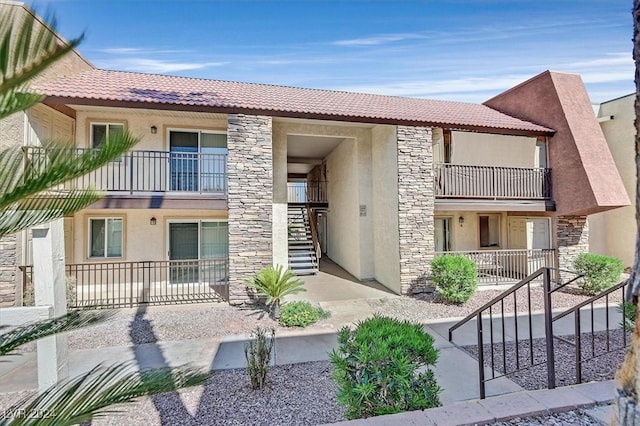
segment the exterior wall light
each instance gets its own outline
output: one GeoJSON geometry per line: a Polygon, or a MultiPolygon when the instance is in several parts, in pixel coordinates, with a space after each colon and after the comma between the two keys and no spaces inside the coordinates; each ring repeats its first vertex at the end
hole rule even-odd
{"type": "Polygon", "coordinates": [[[157,128],[154,124],[152,127],[151,125],[150,132],[151,130],[151,134],[156,134],[157,132],[157,128]]]}
{"type": "Polygon", "coordinates": [[[461,227],[463,226],[464,221],[464,217],[462,216],[461,215],[458,219],[458,221],[461,227]]]}
{"type": "Polygon", "coordinates": [[[153,216],[150,220],[150,225],[151,225],[155,226],[157,222],[157,219],[154,217],[153,216]]]}

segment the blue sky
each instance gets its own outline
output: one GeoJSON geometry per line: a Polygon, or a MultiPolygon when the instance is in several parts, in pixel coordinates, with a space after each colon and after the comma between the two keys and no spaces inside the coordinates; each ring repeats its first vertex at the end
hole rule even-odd
{"type": "Polygon", "coordinates": [[[631,0],[461,0],[457,1],[309,0],[304,1],[132,0],[36,0],[32,4],[38,12],[53,11],[58,19],[58,29],[67,39],[85,31],[86,38],[80,48],[81,53],[95,65],[101,68],[219,79],[473,102],[481,102],[547,69],[580,73],[585,81],[592,102],[600,102],[634,92],[633,80],[631,0]]]}

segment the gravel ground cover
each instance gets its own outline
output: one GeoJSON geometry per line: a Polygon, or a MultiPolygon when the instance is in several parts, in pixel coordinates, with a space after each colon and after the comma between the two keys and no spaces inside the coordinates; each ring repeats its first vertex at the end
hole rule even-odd
{"type": "Polygon", "coordinates": [[[597,426],[602,426],[601,422],[591,417],[581,409],[552,415],[524,418],[515,418],[505,422],[495,422],[491,425],[500,426],[509,426],[513,425],[524,426],[539,426],[537,425],[554,426],[583,425],[588,426],[592,425],[597,426]]]}
{"type": "MultiPolygon", "coordinates": [[[[102,324],[69,333],[70,349],[86,349],[147,343],[158,341],[169,341],[212,338],[238,334],[248,334],[257,326],[276,329],[276,334],[286,329],[268,317],[264,310],[254,307],[237,308],[223,303],[205,304],[157,306],[137,309],[120,309],[113,318],[102,324]]],[[[434,320],[466,316],[500,294],[503,290],[485,290],[477,292],[470,301],[462,305],[448,303],[435,294],[420,294],[409,297],[391,297],[384,299],[373,299],[357,301],[359,305],[368,307],[368,311],[412,321],[425,322],[434,320]]],[[[553,309],[560,309],[572,306],[588,298],[574,290],[555,292],[553,298],[553,309]]],[[[319,329],[337,329],[353,321],[353,317],[336,312],[332,317],[327,318],[312,326],[319,329]]],[[[542,311],[544,304],[541,288],[535,286],[531,291],[531,311],[542,311]]],[[[517,292],[516,298],[519,313],[528,307],[528,296],[524,289],[517,292]]],[[[622,297],[616,293],[610,297],[610,303],[617,303],[622,297]]],[[[513,303],[505,303],[505,313],[513,313],[513,303]]],[[[35,345],[26,345],[19,350],[26,352],[35,350],[35,345]]]]}
{"type": "MultiPolygon", "coordinates": [[[[493,349],[494,369],[501,373],[507,372],[507,377],[524,388],[530,390],[543,389],[547,388],[546,345],[546,339],[533,339],[533,367],[531,365],[529,340],[518,343],[518,353],[521,371],[514,372],[517,368],[516,346],[515,342],[505,342],[504,349],[502,343],[494,344],[493,349]]],[[[613,379],[616,370],[623,360],[626,352],[623,336],[625,334],[621,329],[608,332],[610,353],[607,348],[607,332],[587,333],[582,334],[582,382],[601,381],[613,379]]],[[[554,343],[556,386],[565,386],[576,384],[575,355],[575,347],[569,344],[556,339],[554,343]]],[[[484,344],[485,365],[491,368],[491,344],[484,344]]],[[[478,350],[477,345],[463,348],[477,359],[478,350]]],[[[626,343],[630,341],[630,334],[626,332],[626,343]]],[[[573,341],[573,336],[566,336],[567,340],[573,341]]]]}
{"type": "MultiPolygon", "coordinates": [[[[178,425],[210,424],[239,425],[267,424],[276,425],[313,425],[344,420],[343,409],[337,405],[335,385],[331,379],[331,366],[327,361],[276,367],[270,372],[270,385],[264,391],[250,391],[245,370],[217,371],[205,386],[143,399],[135,403],[120,407],[124,414],[94,421],[98,425],[136,424],[145,425],[165,424],[178,425]]],[[[151,342],[209,338],[235,334],[249,334],[257,325],[275,329],[277,333],[284,330],[261,309],[231,307],[225,304],[203,304],[154,307],[135,309],[122,309],[106,323],[70,333],[69,337],[71,349],[84,349],[147,343],[151,342]]],[[[409,297],[393,297],[377,300],[363,300],[356,303],[368,305],[369,311],[413,321],[425,322],[431,320],[465,316],[500,294],[502,290],[479,291],[468,303],[461,305],[447,303],[435,294],[422,294],[409,297]]],[[[599,424],[578,410],[573,412],[497,424],[501,425],[520,424],[528,425],[549,424],[599,424]]],[[[560,309],[572,306],[588,297],[570,290],[554,293],[553,309],[560,309]]],[[[313,326],[320,329],[337,329],[355,318],[337,313],[313,326]]],[[[543,310],[542,288],[531,288],[531,311],[543,310]]],[[[23,393],[0,394],[0,410],[8,407],[11,403],[24,396],[23,393]]],[[[528,307],[528,293],[520,290],[516,295],[518,310],[528,307]]],[[[505,313],[513,313],[513,304],[505,304],[505,313]]],[[[616,304],[620,296],[614,295],[609,301],[616,304]]],[[[611,373],[596,373],[605,380],[611,373]]],[[[33,350],[34,346],[26,346],[23,351],[33,350]]],[[[567,354],[557,355],[558,359],[567,358],[567,354]]],[[[606,361],[610,364],[617,365],[619,361],[606,361]]]]}

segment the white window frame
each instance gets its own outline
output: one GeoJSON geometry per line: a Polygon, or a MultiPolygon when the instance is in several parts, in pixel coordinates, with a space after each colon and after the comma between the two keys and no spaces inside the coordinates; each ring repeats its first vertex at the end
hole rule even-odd
{"type": "Polygon", "coordinates": [[[212,130],[206,129],[188,128],[174,127],[170,127],[166,129],[166,141],[165,145],[166,147],[166,151],[171,151],[171,141],[170,137],[171,133],[172,132],[198,133],[198,149],[197,153],[200,154],[201,152],[201,134],[205,133],[208,134],[212,134],[227,135],[227,148],[225,148],[228,152],[228,132],[223,130],[212,130]]]}
{"type": "Polygon", "coordinates": [[[170,223],[181,223],[185,224],[190,223],[198,223],[198,242],[197,246],[198,252],[198,258],[193,260],[201,260],[201,244],[200,240],[201,236],[201,224],[209,222],[224,222],[228,224],[228,219],[170,219],[166,221],[166,251],[167,255],[166,259],[170,261],[170,223]]]}
{"type": "Polygon", "coordinates": [[[105,137],[108,138],[109,136],[110,126],[121,126],[124,132],[126,129],[126,123],[122,122],[114,121],[90,121],[89,126],[89,139],[88,143],[89,147],[95,149],[99,149],[99,146],[94,146],[94,126],[98,125],[102,126],[106,126],[106,130],[105,137]]]}
{"type": "Polygon", "coordinates": [[[87,259],[123,259],[125,256],[125,218],[122,216],[93,216],[88,218],[87,225],[87,259]],[[118,219],[122,222],[121,239],[121,252],[119,256],[109,256],[107,248],[108,246],[108,232],[107,225],[109,219],[118,219]],[[91,222],[94,220],[104,220],[105,222],[104,256],[92,256],[91,252],[92,244],[92,231],[91,222]]]}

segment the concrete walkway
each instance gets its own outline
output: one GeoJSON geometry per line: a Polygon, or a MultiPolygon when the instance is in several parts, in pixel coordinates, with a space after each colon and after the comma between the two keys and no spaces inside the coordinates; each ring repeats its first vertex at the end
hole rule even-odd
{"type": "MultiPolygon", "coordinates": [[[[578,406],[589,406],[612,400],[614,395],[612,382],[605,382],[594,387],[596,394],[584,396],[585,390],[573,393],[564,388],[552,391],[526,392],[514,382],[503,377],[487,382],[487,397],[503,395],[500,400],[489,399],[479,402],[478,362],[459,347],[475,344],[476,334],[473,322],[456,331],[452,343],[447,340],[448,330],[454,321],[427,322],[424,329],[435,338],[435,345],[440,351],[440,357],[434,370],[438,383],[444,390],[441,395],[442,406],[427,417],[431,423],[424,419],[424,414],[415,414],[419,424],[462,424],[444,422],[446,418],[461,420],[466,419],[469,423],[484,422],[486,418],[503,419],[515,413],[510,406],[516,403],[518,414],[537,413],[541,410],[553,411],[578,406]],[[479,419],[471,421],[469,417],[471,412],[477,413],[479,419]],[[464,417],[452,417],[454,413],[466,413],[464,417]],[[458,403],[472,401],[462,408],[458,403]]],[[[189,363],[194,366],[214,370],[245,368],[244,347],[248,339],[246,334],[215,339],[168,341],[131,346],[112,347],[71,351],[69,358],[69,374],[74,377],[101,363],[131,362],[133,368],[148,368],[183,365],[189,363]]],[[[276,340],[273,364],[277,365],[328,360],[328,354],[337,344],[335,330],[326,331],[310,329],[279,333],[276,340]]],[[[0,365],[0,392],[37,389],[37,366],[35,353],[4,357],[0,365]]],[[[332,310],[338,315],[360,317],[366,312],[354,312],[354,305],[350,302],[332,302],[332,310]]],[[[533,336],[543,337],[544,325],[542,315],[534,316],[533,336]]],[[[555,334],[572,334],[573,320],[557,323],[555,334]]],[[[505,336],[511,336],[516,323],[520,323],[522,319],[512,317],[505,322],[505,336]]],[[[599,329],[605,327],[605,311],[601,308],[594,317],[594,322],[599,329]]],[[[386,423],[384,417],[366,420],[370,424],[398,424],[396,420],[386,423]]],[[[403,422],[413,414],[405,413],[397,420],[403,422]]],[[[618,321],[610,321],[610,326],[617,327],[618,321]]],[[[523,336],[519,325],[519,334],[523,336]]]]}

